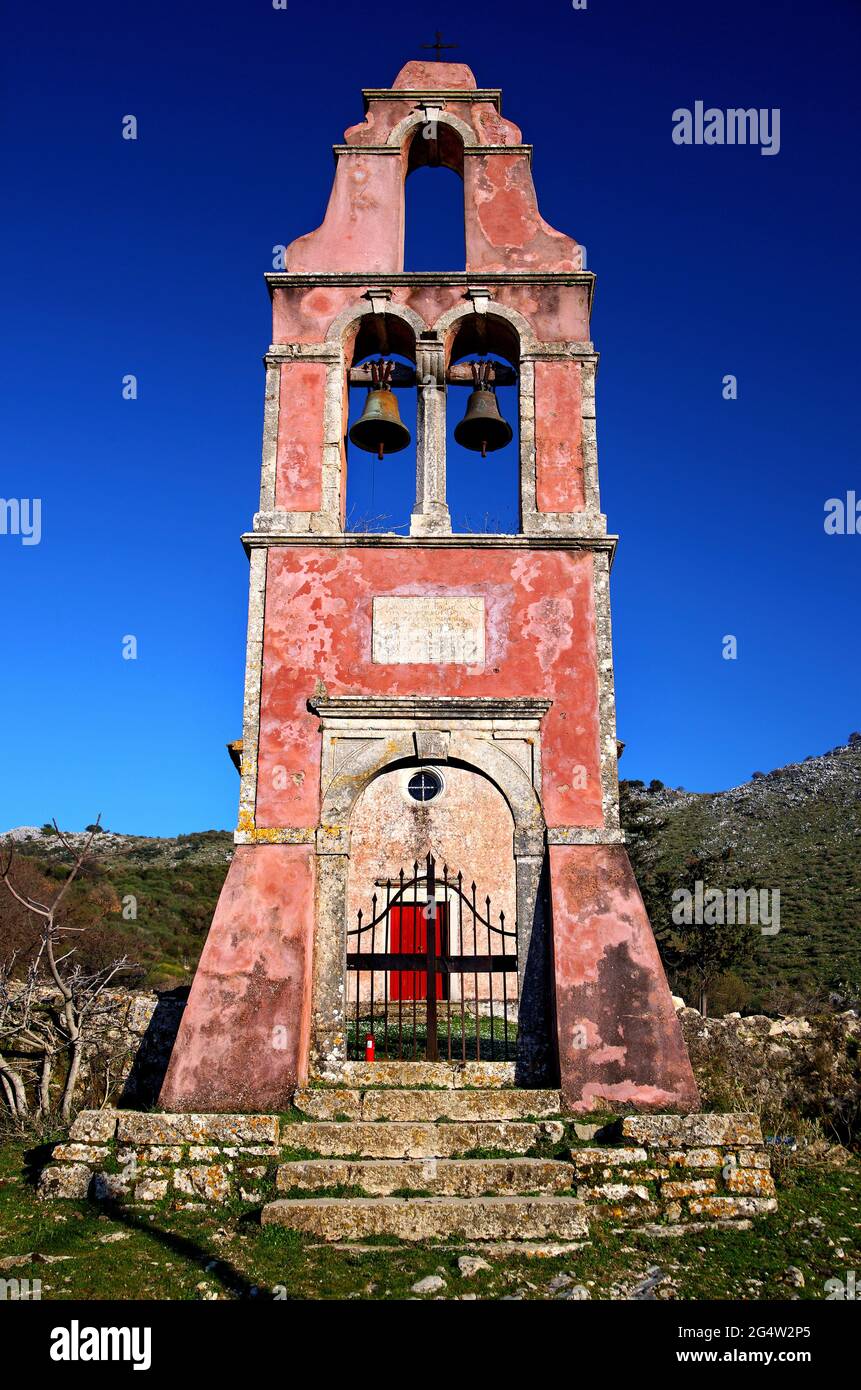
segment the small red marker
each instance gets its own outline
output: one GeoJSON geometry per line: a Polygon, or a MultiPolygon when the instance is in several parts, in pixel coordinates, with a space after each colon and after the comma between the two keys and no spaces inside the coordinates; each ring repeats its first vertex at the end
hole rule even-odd
{"type": "Polygon", "coordinates": [[[375,1058],[375,1047],[374,1036],[371,1034],[367,1034],[365,1042],[365,1056],[366,1062],[374,1062],[375,1058]]]}

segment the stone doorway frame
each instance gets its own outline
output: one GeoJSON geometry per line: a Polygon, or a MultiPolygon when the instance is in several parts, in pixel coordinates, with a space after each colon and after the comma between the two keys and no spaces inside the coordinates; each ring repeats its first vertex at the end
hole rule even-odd
{"type": "Polygon", "coordinates": [[[553,703],[549,699],[479,697],[350,695],[316,698],[307,707],[321,719],[321,817],[316,833],[316,925],[314,946],[310,1068],[312,1079],[338,1080],[346,1060],[345,1003],[347,896],[352,811],[363,790],[381,774],[411,763],[457,765],[488,779],[503,796],[512,814],[518,942],[520,1019],[516,1073],[522,1085],[546,1080],[554,1047],[554,1024],[548,1008],[549,937],[543,887],[546,829],[541,802],[541,721],[553,703]]]}

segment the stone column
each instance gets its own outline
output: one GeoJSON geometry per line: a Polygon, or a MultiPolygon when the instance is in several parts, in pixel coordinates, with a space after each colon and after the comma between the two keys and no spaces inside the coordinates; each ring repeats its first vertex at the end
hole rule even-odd
{"type": "Polygon", "coordinates": [[[555,1032],[551,993],[550,937],[545,903],[544,858],[543,845],[531,842],[524,845],[522,853],[516,836],[515,849],[519,1004],[516,1079],[518,1085],[530,1087],[551,1085],[555,1079],[555,1032]]]}
{"type": "Polygon", "coordinates": [[[411,518],[410,535],[451,534],[451,519],[446,500],[446,394],[444,345],[442,341],[420,339],[417,343],[417,428],[416,451],[416,505],[411,518]]]}
{"type": "Polygon", "coordinates": [[[251,549],[243,724],[243,743],[238,823],[237,832],[253,831],[256,824],[259,728],[268,550],[262,546],[251,549]]]}
{"type": "Polygon", "coordinates": [[[346,907],[349,858],[349,831],[346,826],[325,825],[317,831],[316,926],[313,972],[313,997],[311,1027],[311,1075],[317,1079],[339,1079],[347,1054],[346,1021],[346,907]]]}

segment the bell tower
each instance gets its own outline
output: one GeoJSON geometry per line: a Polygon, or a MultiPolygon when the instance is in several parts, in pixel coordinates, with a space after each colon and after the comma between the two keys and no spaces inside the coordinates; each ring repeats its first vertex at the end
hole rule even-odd
{"type": "Polygon", "coordinates": [[[285,270],[267,274],[274,326],[267,355],[260,503],[244,544],[250,560],[250,591],[237,847],[199,965],[160,1098],[168,1110],[280,1110],[306,1078],[337,1079],[360,1064],[365,1044],[383,1056],[508,1065],[514,1085],[559,1084],[572,1111],[616,1103],[663,1110],[697,1108],[697,1091],[653,936],[628,860],[619,823],[609,575],[616,544],[599,505],[595,412],[596,353],[589,335],[594,282],[576,241],[548,225],[538,212],[529,146],[502,113],[500,90],[481,88],[463,64],[414,60],[390,87],[364,91],[365,118],[335,147],[336,175],[323,224],[288,247],[285,270]],[[466,270],[404,273],[404,186],[409,173],[425,164],[447,166],[464,180],[466,270]],[[446,494],[447,418],[460,418],[454,438],[493,493],[496,452],[514,441],[519,457],[519,522],[514,534],[455,533],[446,494]],[[389,471],[403,467],[411,432],[401,417],[408,392],[415,396],[415,500],[407,534],[348,529],[346,475],[362,450],[389,471]],[[496,390],[516,387],[517,420],[505,420],[496,390]],[[368,387],[361,415],[350,424],[351,387],[368,387]],[[404,1015],[413,1023],[404,1051],[404,1015]]]}

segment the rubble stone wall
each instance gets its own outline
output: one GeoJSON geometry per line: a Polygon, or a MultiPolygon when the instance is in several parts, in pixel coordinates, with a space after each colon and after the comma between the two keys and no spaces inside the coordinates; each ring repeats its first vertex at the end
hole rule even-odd
{"type": "MultiPolygon", "coordinates": [[[[628,1117],[600,1125],[554,1124],[566,1148],[557,1148],[556,1159],[570,1164],[570,1196],[587,1204],[596,1217],[623,1224],[668,1227],[712,1222],[737,1224],[777,1209],[776,1193],[758,1118],[752,1114],[656,1115],[628,1117]]],[[[283,1167],[304,1161],[295,1157],[304,1137],[302,1123],[267,1115],[174,1115],[106,1110],[82,1112],[71,1127],[69,1141],[55,1146],[51,1162],[40,1175],[41,1197],[123,1201],[138,1204],[167,1200],[179,1205],[236,1200],[256,1207],[273,1199],[284,1186],[283,1167]]],[[[467,1160],[480,1169],[482,1159],[467,1160]]]]}

